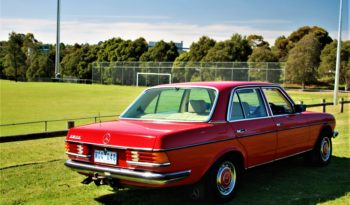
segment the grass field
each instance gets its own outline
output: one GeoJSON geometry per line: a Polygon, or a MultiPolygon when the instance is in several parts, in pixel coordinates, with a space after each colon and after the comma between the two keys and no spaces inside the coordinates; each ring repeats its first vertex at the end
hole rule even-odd
{"type": "MultiPolygon", "coordinates": [[[[17,82],[0,80],[1,101],[0,112],[0,124],[37,121],[44,120],[51,120],[73,118],[78,118],[94,116],[115,115],[120,114],[145,88],[130,87],[124,86],[93,85],[60,83],[33,83],[17,82]]],[[[40,132],[44,131],[44,123],[37,123],[39,124],[22,125],[6,127],[1,127],[0,136],[34,132],[40,132]]],[[[58,122],[48,123],[48,131],[66,129],[66,122],[58,122]]],[[[80,124],[92,123],[94,119],[80,120],[75,123],[80,124]]]]}
{"type": "MultiPolygon", "coordinates": [[[[114,86],[106,85],[90,85],[62,83],[31,83],[0,80],[0,124],[62,119],[89,117],[93,116],[116,115],[121,113],[145,88],[143,87],[114,86]]],[[[320,103],[323,97],[330,103],[332,100],[332,92],[309,92],[306,94],[300,91],[288,91],[295,101],[304,101],[305,104],[320,103]]],[[[44,132],[44,123],[38,123],[36,124],[9,126],[1,127],[0,136],[38,132],[44,132]]],[[[48,129],[49,131],[66,129],[66,121],[48,123],[48,129]]],[[[85,124],[94,122],[94,118],[93,119],[81,120],[76,121],[76,125],[85,124]]],[[[350,101],[350,94],[341,93],[340,96],[350,101]]],[[[113,118],[105,118],[101,120],[107,120],[113,118]]]]}
{"type": "MultiPolygon", "coordinates": [[[[83,177],[63,166],[66,157],[64,153],[64,137],[7,143],[0,143],[0,204],[140,204],[193,204],[186,196],[185,192],[180,189],[158,190],[122,190],[115,193],[107,186],[96,187],[93,183],[89,185],[80,184],[83,177]]],[[[302,159],[291,159],[249,170],[246,174],[235,198],[230,204],[350,204],[350,134],[349,129],[350,121],[349,104],[345,108],[345,113],[339,113],[339,107],[327,106],[327,111],[335,115],[340,136],[332,141],[334,150],[332,162],[328,167],[318,168],[304,165],[302,159]]],[[[144,88],[115,86],[39,83],[14,83],[6,81],[0,81],[1,91],[1,123],[5,123],[47,119],[52,119],[93,115],[100,111],[102,115],[116,114],[120,113],[144,88]],[[59,96],[52,95],[55,91],[59,96]]],[[[318,103],[323,98],[331,99],[333,93],[308,93],[296,91],[290,92],[295,101],[302,100],[306,103],[318,103]]],[[[313,108],[309,110],[318,111],[322,108],[313,108]]]]}

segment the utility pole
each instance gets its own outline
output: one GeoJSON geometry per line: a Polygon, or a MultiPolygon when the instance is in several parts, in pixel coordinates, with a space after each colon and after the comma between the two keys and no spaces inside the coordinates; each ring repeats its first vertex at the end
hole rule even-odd
{"type": "Polygon", "coordinates": [[[340,0],[339,18],[338,35],[337,49],[336,58],[336,66],[335,77],[333,102],[334,105],[337,105],[338,101],[337,103],[338,96],[339,82],[340,64],[340,59],[341,43],[341,39],[342,15],[342,8],[343,0],[340,0]]]}
{"type": "Polygon", "coordinates": [[[57,0],[57,20],[56,37],[56,48],[55,65],[55,79],[59,79],[60,77],[60,0],[57,0]]]}

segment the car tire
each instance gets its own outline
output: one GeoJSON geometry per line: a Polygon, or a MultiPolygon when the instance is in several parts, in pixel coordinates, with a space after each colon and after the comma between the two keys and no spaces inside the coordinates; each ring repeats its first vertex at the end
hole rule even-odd
{"type": "Polygon", "coordinates": [[[304,158],[307,162],[310,162],[315,165],[320,166],[325,166],[329,164],[331,160],[332,156],[332,141],[331,136],[325,133],[327,132],[322,132],[313,150],[305,155],[304,158]]]}
{"type": "Polygon", "coordinates": [[[223,203],[230,201],[233,198],[240,180],[241,174],[241,166],[238,160],[234,158],[228,157],[224,157],[216,162],[210,169],[206,179],[206,196],[211,200],[216,202],[223,203]]]}

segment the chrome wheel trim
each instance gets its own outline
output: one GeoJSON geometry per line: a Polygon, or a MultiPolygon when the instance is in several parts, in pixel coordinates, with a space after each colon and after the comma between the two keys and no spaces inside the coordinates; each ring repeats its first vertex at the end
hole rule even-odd
{"type": "Polygon", "coordinates": [[[234,189],[236,182],[236,169],[233,163],[229,161],[225,161],[225,162],[221,164],[218,170],[216,180],[217,188],[220,194],[224,196],[231,194],[234,189]]]}
{"type": "Polygon", "coordinates": [[[331,142],[329,138],[328,137],[324,137],[321,142],[320,150],[320,154],[322,161],[326,162],[327,161],[329,160],[331,153],[331,142]]]}

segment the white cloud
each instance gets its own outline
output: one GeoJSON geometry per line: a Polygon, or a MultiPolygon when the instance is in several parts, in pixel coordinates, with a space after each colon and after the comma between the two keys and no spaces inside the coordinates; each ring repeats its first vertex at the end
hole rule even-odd
{"type": "Polygon", "coordinates": [[[275,24],[289,24],[293,22],[288,20],[274,19],[254,19],[252,20],[235,21],[229,21],[226,23],[239,24],[270,24],[268,25],[275,24]]]}
{"type": "MultiPolygon", "coordinates": [[[[124,39],[135,39],[142,36],[149,41],[156,41],[161,40],[178,42],[183,41],[185,46],[189,46],[193,41],[197,41],[201,36],[206,35],[217,40],[224,40],[229,38],[234,33],[238,33],[244,35],[257,34],[262,35],[271,45],[278,36],[284,35],[288,36],[292,30],[264,30],[251,26],[246,26],[239,24],[229,23],[201,25],[186,23],[171,23],[167,22],[159,23],[135,22],[110,22],[97,21],[61,20],[61,42],[70,44],[79,43],[97,43],[113,37],[120,37],[124,39]]],[[[28,19],[0,18],[0,40],[4,40],[8,39],[8,34],[13,31],[20,33],[26,33],[30,32],[34,34],[37,39],[45,43],[55,43],[56,35],[56,20],[28,19]]],[[[333,32],[330,32],[332,37],[336,37],[333,32]]]]}
{"type": "Polygon", "coordinates": [[[123,19],[134,20],[136,19],[141,20],[139,19],[143,20],[147,19],[148,20],[161,20],[170,19],[170,17],[168,16],[154,15],[149,16],[133,15],[65,15],[64,18],[76,18],[101,19],[123,19]]]}

